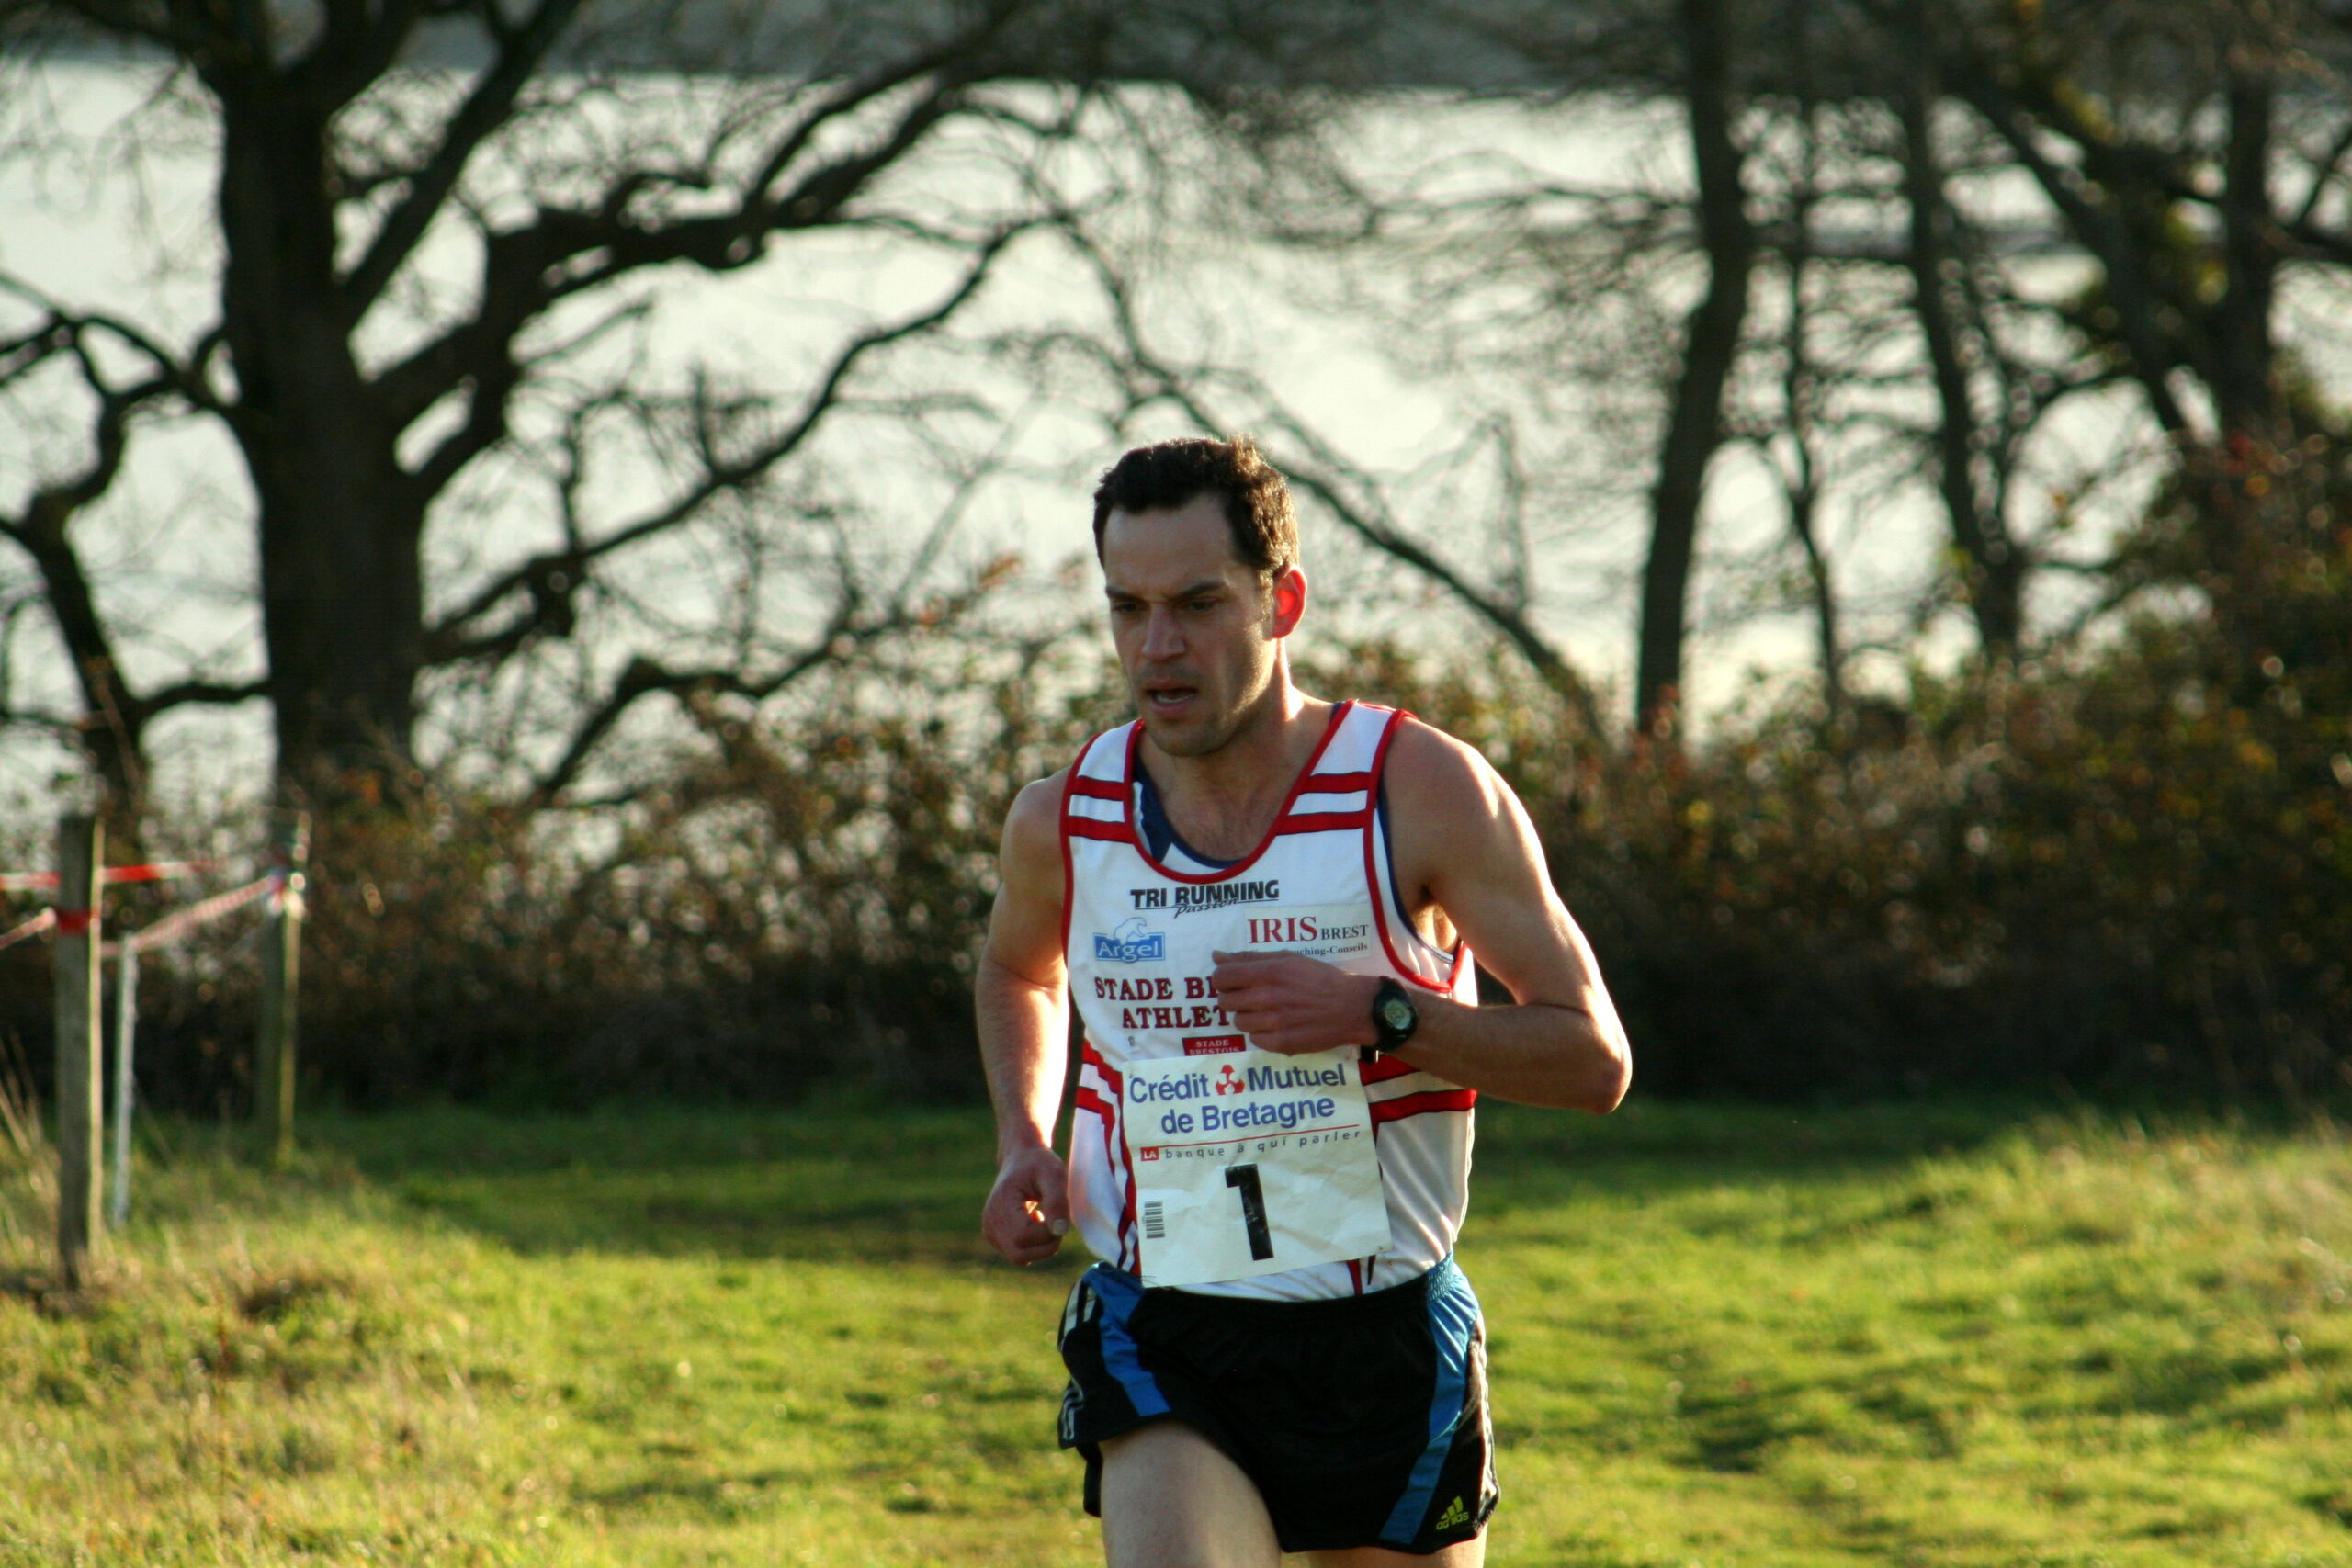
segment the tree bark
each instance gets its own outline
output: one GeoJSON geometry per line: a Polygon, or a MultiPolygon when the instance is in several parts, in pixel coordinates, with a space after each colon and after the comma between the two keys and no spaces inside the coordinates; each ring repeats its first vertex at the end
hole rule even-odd
{"type": "Polygon", "coordinates": [[[2275,344],[2272,318],[2280,238],[2269,192],[2268,167],[2272,149],[2275,88],[2269,74],[2242,65],[2232,70],[2226,94],[2229,125],[2222,211],[2225,287],[2215,309],[2211,345],[2212,389],[2223,434],[2246,434],[2269,445],[2278,441],[2275,344]]]}
{"type": "Polygon", "coordinates": [[[1687,320],[1681,367],[1652,497],[1652,531],[1644,577],[1635,696],[1635,721],[1644,734],[1670,735],[1681,694],[1689,586],[1707,469],[1723,438],[1723,396],[1740,345],[1758,237],[1745,209],[1742,152],[1734,137],[1727,6],[1721,0],[1681,0],[1687,106],[1697,178],[1700,234],[1709,265],[1708,288],[1687,320]]]}
{"type": "Polygon", "coordinates": [[[396,429],[352,353],[353,321],[335,276],[335,200],[328,183],[330,109],[295,90],[276,72],[251,68],[209,74],[222,112],[222,159],[218,207],[224,243],[222,330],[237,373],[238,397],[231,418],[256,496],[264,634],[278,740],[277,774],[281,793],[368,796],[408,761],[423,645],[421,544],[425,500],[395,460],[396,429]]]}
{"type": "Polygon", "coordinates": [[[1814,264],[1813,213],[1820,197],[1818,102],[1815,85],[1810,0],[1786,0],[1780,19],[1790,51],[1800,166],[1790,195],[1789,238],[1784,256],[1786,345],[1782,389],[1785,426],[1792,451],[1791,469],[1783,479],[1791,528],[1804,556],[1815,614],[1817,658],[1825,714],[1835,723],[1846,712],[1840,616],[1832,566],[1819,536],[1820,472],[1815,446],[1815,416],[1818,382],[1811,355],[1808,280],[1814,264]]]}
{"type": "Polygon", "coordinates": [[[1955,544],[1965,565],[1964,589],[1984,653],[1993,657],[2014,654],[2022,633],[2022,604],[2026,560],[1975,473],[1985,438],[1974,407],[1948,270],[1955,261],[1948,232],[1953,219],[1933,137],[1932,117],[1939,95],[1928,42],[1922,38],[1913,85],[1900,104],[1905,135],[1904,175],[1908,215],[1908,267],[1913,286],[1913,307],[1925,344],[1939,407],[1933,449],[1939,487],[1955,544]]]}

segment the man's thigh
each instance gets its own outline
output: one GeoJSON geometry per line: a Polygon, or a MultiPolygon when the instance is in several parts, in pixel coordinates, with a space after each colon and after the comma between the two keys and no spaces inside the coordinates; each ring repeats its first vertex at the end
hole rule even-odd
{"type": "MultiPolygon", "coordinates": [[[[1282,1560],[1274,1530],[1256,1487],[1236,1463],[1193,1427],[1177,1421],[1161,1419],[1102,1444],[1102,1504],[1108,1568],[1272,1568],[1282,1560]]],[[[1479,1568],[1484,1562],[1484,1534],[1425,1556],[1371,1547],[1306,1553],[1304,1560],[1318,1568],[1479,1568]]]]}
{"type": "Polygon", "coordinates": [[[1241,1468],[1191,1425],[1159,1419],[1103,1443],[1101,1498],[1106,1559],[1110,1568],[1272,1568],[1281,1561],[1274,1529],[1260,1495],[1241,1468]]]}

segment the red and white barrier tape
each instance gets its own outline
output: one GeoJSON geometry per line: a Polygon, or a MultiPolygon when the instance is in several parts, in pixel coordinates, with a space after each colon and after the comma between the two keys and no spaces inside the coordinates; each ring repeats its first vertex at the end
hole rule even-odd
{"type": "Polygon", "coordinates": [[[101,956],[118,956],[127,943],[132,953],[143,953],[166,945],[201,926],[266,897],[276,897],[285,879],[274,874],[243,886],[192,904],[119,941],[101,943],[101,956]]]}
{"type": "MultiPolygon", "coordinates": [[[[183,876],[200,874],[219,868],[219,863],[210,861],[169,861],[101,868],[100,882],[108,885],[159,882],[183,876]]],[[[58,873],[51,871],[0,873],[0,892],[49,890],[57,887],[58,873]]]]}
{"type": "MultiPolygon", "coordinates": [[[[264,897],[270,899],[274,912],[283,907],[285,899],[300,897],[300,892],[288,892],[286,874],[275,872],[249,884],[190,905],[125,938],[100,943],[102,957],[119,957],[126,942],[133,953],[144,953],[168,944],[208,923],[264,897]]],[[[60,911],[51,907],[0,934],[0,950],[54,931],[68,936],[85,933],[97,924],[93,909],[60,911]]]]}
{"type": "Polygon", "coordinates": [[[57,925],[57,911],[52,908],[49,908],[17,926],[0,934],[0,949],[4,949],[47,932],[57,925]]]}

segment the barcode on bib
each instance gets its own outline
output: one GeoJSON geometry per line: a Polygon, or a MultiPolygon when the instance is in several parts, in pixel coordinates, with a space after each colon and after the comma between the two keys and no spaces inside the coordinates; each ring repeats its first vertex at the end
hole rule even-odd
{"type": "Polygon", "coordinates": [[[1165,1238],[1165,1221],[1162,1200],[1150,1200],[1141,1204],[1143,1233],[1147,1239],[1160,1240],[1165,1238]]]}

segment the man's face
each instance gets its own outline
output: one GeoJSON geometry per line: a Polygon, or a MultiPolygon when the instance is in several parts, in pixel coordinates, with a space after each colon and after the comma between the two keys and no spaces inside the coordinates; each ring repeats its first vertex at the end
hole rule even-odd
{"type": "Polygon", "coordinates": [[[1179,508],[1131,513],[1114,509],[1104,522],[1102,560],[1114,644],[1136,708],[1152,741],[1170,756],[1197,756],[1226,745],[1266,701],[1276,676],[1279,641],[1295,624],[1304,606],[1304,577],[1294,568],[1269,588],[1236,555],[1221,501],[1205,493],[1179,508]]]}

